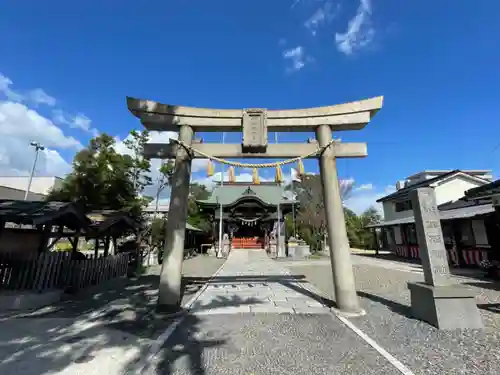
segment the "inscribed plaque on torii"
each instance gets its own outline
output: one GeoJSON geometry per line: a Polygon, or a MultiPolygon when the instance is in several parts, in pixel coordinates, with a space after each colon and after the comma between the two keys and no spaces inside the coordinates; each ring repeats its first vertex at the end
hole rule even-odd
{"type": "Polygon", "coordinates": [[[243,150],[253,152],[265,152],[267,145],[267,111],[264,109],[247,109],[243,112],[242,123],[243,136],[242,141],[243,150]]]}

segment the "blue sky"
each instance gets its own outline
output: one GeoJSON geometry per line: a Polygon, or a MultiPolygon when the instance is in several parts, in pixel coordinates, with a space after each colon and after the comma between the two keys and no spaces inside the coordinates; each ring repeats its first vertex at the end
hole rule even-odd
{"type": "MultiPolygon", "coordinates": [[[[381,95],[385,97],[384,107],[363,131],[337,133],[344,141],[366,141],[370,155],[364,159],[338,161],[341,178],[354,178],[359,189],[350,203],[358,209],[370,204],[398,180],[424,169],[492,169],[496,175],[499,169],[500,131],[496,124],[499,99],[500,26],[497,21],[500,3],[492,0],[472,1],[440,0],[357,0],[189,1],[121,1],[117,2],[81,1],[4,1],[0,7],[0,96],[0,169],[2,173],[25,173],[33,158],[26,140],[38,136],[49,148],[38,173],[62,173],[81,143],[85,145],[95,131],[103,131],[123,139],[130,130],[141,125],[126,109],[126,95],[173,104],[222,108],[266,107],[271,108],[299,108],[334,104],[381,95]]],[[[308,135],[279,134],[280,142],[304,140],[308,135]]],[[[202,135],[206,141],[220,140],[221,134],[202,135]]],[[[226,137],[229,142],[237,142],[240,136],[233,134],[226,137]]],[[[305,169],[317,170],[316,162],[309,161],[305,169]]],[[[263,174],[272,177],[272,170],[263,174]]],[[[194,177],[203,178],[201,171],[194,177]]]]}

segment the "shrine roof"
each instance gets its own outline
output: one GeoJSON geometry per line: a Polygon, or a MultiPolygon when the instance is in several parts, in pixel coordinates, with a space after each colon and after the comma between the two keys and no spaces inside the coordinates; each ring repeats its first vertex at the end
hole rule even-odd
{"type": "Polygon", "coordinates": [[[295,203],[297,202],[289,198],[287,199],[284,188],[275,184],[229,184],[224,186],[216,186],[213,191],[209,199],[196,201],[200,204],[205,205],[230,205],[243,198],[254,198],[260,200],[267,205],[276,206],[278,203],[282,205],[295,203]]]}

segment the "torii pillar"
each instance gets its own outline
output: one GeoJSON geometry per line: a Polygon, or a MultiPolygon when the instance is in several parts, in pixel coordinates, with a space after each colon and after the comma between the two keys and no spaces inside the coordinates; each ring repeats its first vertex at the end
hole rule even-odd
{"type": "MultiPolygon", "coordinates": [[[[319,158],[323,187],[336,304],[340,312],[362,314],[356,292],[336,166],[336,158],[354,158],[367,156],[366,143],[346,143],[336,142],[320,152],[332,139],[332,131],[349,130],[359,130],[365,127],[377,111],[382,107],[383,96],[369,99],[326,107],[292,110],[275,110],[257,109],[235,110],[213,109],[173,106],[141,99],[127,98],[128,108],[148,130],[178,132],[180,140],[188,146],[193,142],[193,148],[212,157],[244,159],[253,158],[268,158],[286,159],[311,154],[310,158],[319,158]],[[243,144],[204,144],[200,141],[192,141],[194,132],[243,132],[243,144]],[[317,140],[311,140],[307,143],[267,144],[267,132],[315,131],[317,140]]],[[[191,158],[204,158],[201,154],[189,154],[186,149],[175,142],[168,144],[147,144],[144,151],[146,157],[176,159],[166,233],[166,240],[162,268],[158,304],[162,311],[175,312],[181,310],[181,277],[191,164],[191,158]]]]}

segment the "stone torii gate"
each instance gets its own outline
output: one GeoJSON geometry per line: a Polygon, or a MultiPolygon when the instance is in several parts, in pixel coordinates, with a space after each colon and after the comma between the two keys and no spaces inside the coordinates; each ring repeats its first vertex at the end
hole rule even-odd
{"type": "Polygon", "coordinates": [[[178,141],[167,144],[148,144],[144,151],[146,157],[175,159],[175,169],[172,180],[169,216],[167,223],[165,249],[160,279],[158,309],[174,313],[180,311],[181,291],[181,276],[191,168],[191,159],[196,158],[206,158],[202,154],[220,158],[276,158],[283,159],[306,155],[319,159],[332,268],[336,303],[339,310],[348,313],[357,313],[361,311],[356,292],[336,165],[336,158],[354,158],[367,156],[366,143],[351,143],[333,142],[332,131],[355,130],[363,129],[382,106],[383,100],[382,96],[359,101],[324,107],[290,110],[245,109],[241,110],[199,108],[169,105],[141,99],[127,98],[128,109],[139,119],[146,129],[153,131],[166,131],[179,132],[178,141]],[[206,144],[194,139],[195,132],[243,132],[243,144],[206,144]],[[311,139],[306,143],[268,144],[268,131],[275,132],[315,132],[317,139],[311,139]]]}

